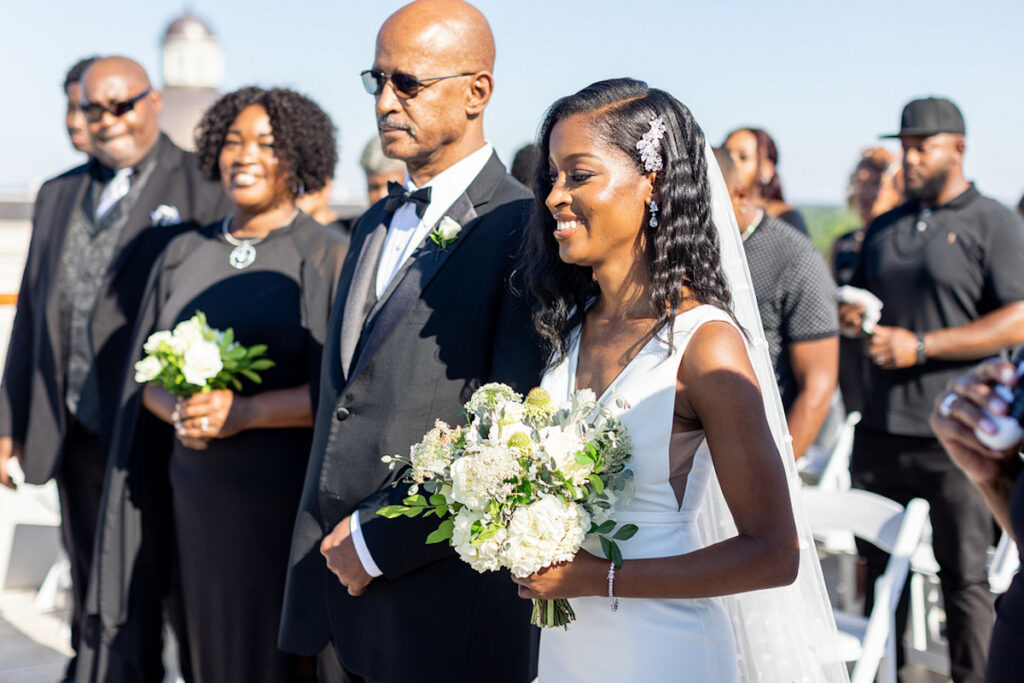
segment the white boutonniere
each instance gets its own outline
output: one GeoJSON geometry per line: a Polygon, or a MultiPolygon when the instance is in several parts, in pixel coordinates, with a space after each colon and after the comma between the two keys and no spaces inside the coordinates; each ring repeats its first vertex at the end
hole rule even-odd
{"type": "Polygon", "coordinates": [[[150,215],[152,224],[156,226],[173,226],[181,223],[182,221],[178,208],[174,206],[164,205],[159,205],[150,215]]]}
{"type": "Polygon", "coordinates": [[[438,244],[441,250],[445,250],[448,246],[456,240],[463,227],[456,221],[448,216],[444,216],[439,222],[436,228],[430,234],[431,240],[438,244]]]}

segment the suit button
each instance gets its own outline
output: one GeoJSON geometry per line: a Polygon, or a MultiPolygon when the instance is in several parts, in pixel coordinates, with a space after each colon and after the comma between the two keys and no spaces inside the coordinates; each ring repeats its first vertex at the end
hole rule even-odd
{"type": "Polygon", "coordinates": [[[351,414],[350,410],[344,407],[339,407],[336,412],[336,418],[339,422],[347,419],[351,414]]]}

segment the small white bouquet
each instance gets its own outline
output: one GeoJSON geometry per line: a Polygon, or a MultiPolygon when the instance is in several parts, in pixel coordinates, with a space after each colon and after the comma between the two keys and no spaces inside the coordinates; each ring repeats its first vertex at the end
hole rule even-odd
{"type": "MultiPolygon", "coordinates": [[[[479,572],[508,568],[516,577],[525,577],[545,567],[573,559],[588,534],[598,535],[605,555],[619,567],[623,558],[615,540],[629,540],[637,530],[635,525],[618,526],[611,518],[616,506],[627,504],[632,495],[632,472],[626,467],[631,456],[629,438],[622,424],[599,404],[591,390],[579,390],[562,406],[554,406],[548,392],[535,387],[525,399],[504,384],[492,383],[479,388],[464,406],[469,425],[454,428],[439,419],[421,442],[411,447],[409,458],[383,456],[392,468],[408,466],[400,481],[411,484],[403,504],[384,507],[377,512],[386,517],[435,515],[443,521],[426,539],[427,544],[448,541],[462,559],[479,572]]],[[[538,626],[566,626],[575,617],[567,600],[534,600],[532,623],[538,626]]]]}
{"type": "Polygon", "coordinates": [[[135,382],[160,385],[175,396],[187,398],[196,393],[219,389],[233,388],[237,390],[242,388],[240,376],[256,383],[262,382],[258,372],[275,366],[274,362],[264,357],[267,347],[261,344],[245,347],[235,341],[233,330],[229,328],[223,332],[210,327],[203,312],[198,311],[191,319],[179,323],[174,329],[155,332],[145,341],[144,350],[148,354],[135,364],[135,382]]]}

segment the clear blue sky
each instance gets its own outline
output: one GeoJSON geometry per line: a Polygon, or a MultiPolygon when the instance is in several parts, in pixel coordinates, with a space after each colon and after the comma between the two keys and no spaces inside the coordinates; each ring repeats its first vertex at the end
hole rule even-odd
{"type": "MultiPolygon", "coordinates": [[[[781,152],[780,172],[789,200],[799,203],[842,203],[848,175],[861,147],[875,143],[877,134],[896,130],[902,105],[914,96],[945,94],[961,105],[968,125],[967,172],[984,192],[1013,205],[1024,191],[1024,1],[1008,0],[969,3],[946,0],[766,1],[596,0],[482,0],[478,4],[490,21],[497,40],[496,92],[485,118],[486,133],[507,163],[517,147],[531,139],[544,109],[555,99],[601,78],[629,75],[670,91],[690,107],[714,145],[736,125],[762,125],[774,135],[781,152]]],[[[342,190],[361,197],[358,152],[374,131],[372,98],[362,90],[357,73],[371,65],[376,28],[402,2],[387,0],[217,1],[127,0],[0,0],[0,187],[26,187],[79,162],[64,136],[61,82],[66,67],[91,52],[133,56],[160,82],[160,40],[167,24],[187,6],[212,26],[225,53],[225,91],[249,84],[289,86],[309,94],[329,112],[340,130],[341,158],[336,179],[342,190]]]]}

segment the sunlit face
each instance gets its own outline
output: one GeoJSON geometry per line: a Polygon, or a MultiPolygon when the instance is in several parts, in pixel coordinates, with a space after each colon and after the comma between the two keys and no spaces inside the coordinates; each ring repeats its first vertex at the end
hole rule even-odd
{"type": "Polygon", "coordinates": [[[385,173],[370,173],[366,175],[367,183],[367,190],[369,203],[372,204],[387,196],[389,182],[395,182],[401,184],[404,182],[406,174],[404,170],[398,170],[385,173]]]}
{"type": "Polygon", "coordinates": [[[615,258],[631,263],[645,250],[644,224],[647,207],[653,197],[652,176],[641,173],[635,160],[599,137],[588,114],[576,114],[559,121],[553,128],[549,142],[550,151],[549,164],[553,185],[545,203],[557,223],[554,237],[558,245],[560,258],[565,262],[588,267],[599,266],[615,258]]]}
{"type": "MultiPolygon", "coordinates": [[[[386,156],[404,161],[411,166],[420,167],[444,156],[446,148],[451,147],[465,135],[468,128],[466,104],[472,77],[465,76],[430,82],[412,97],[398,95],[389,80],[375,97],[375,108],[381,145],[386,156]]],[[[387,74],[403,73],[424,79],[466,72],[465,64],[450,50],[439,50],[430,40],[431,32],[400,24],[384,26],[378,37],[373,68],[387,74]]]]}
{"type": "MultiPolygon", "coordinates": [[[[94,154],[103,164],[116,169],[132,166],[141,161],[152,148],[159,136],[158,117],[161,105],[160,95],[154,90],[136,103],[131,110],[120,116],[115,116],[107,110],[98,120],[87,123],[94,154]]],[[[108,65],[95,65],[87,70],[81,85],[83,101],[109,106],[138,96],[149,87],[149,83],[132,74],[108,65]]]]}
{"type": "Polygon", "coordinates": [[[71,143],[75,149],[86,154],[90,154],[92,148],[85,116],[78,108],[81,101],[81,83],[76,81],[69,84],[65,90],[67,98],[66,127],[71,143]]]}
{"type": "Polygon", "coordinates": [[[906,194],[912,198],[929,200],[937,197],[946,184],[949,174],[960,161],[962,137],[946,133],[941,133],[929,136],[918,136],[910,135],[900,136],[904,153],[903,162],[905,189],[906,194]]]}
{"type": "Polygon", "coordinates": [[[293,198],[287,183],[287,175],[275,152],[273,131],[267,111],[262,105],[255,104],[244,108],[230,125],[220,152],[218,163],[222,182],[226,192],[238,208],[250,214],[259,214],[293,198]]]}
{"type": "Polygon", "coordinates": [[[755,136],[750,130],[738,130],[730,135],[725,141],[724,146],[728,152],[736,168],[737,178],[737,184],[749,188],[757,185],[758,167],[757,141],[755,136]]]}

